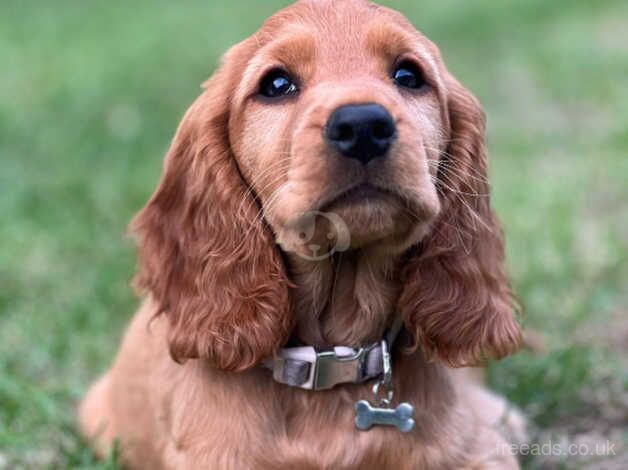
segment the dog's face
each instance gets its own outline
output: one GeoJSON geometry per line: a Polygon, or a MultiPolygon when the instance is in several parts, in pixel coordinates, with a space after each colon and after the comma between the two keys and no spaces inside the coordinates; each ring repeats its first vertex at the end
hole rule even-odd
{"type": "MultiPolygon", "coordinates": [[[[499,225],[490,208],[483,113],[476,99],[446,70],[437,48],[398,13],[361,0],[301,0],[269,19],[259,32],[232,48],[183,119],[166,158],[162,179],[153,197],[132,223],[139,242],[141,264],[136,283],[152,295],[159,309],[170,318],[169,343],[173,358],[203,357],[222,369],[246,369],[276,351],[294,330],[295,316],[291,303],[294,282],[279,248],[315,262],[337,251],[355,249],[369,260],[398,255],[400,300],[380,315],[401,314],[416,344],[453,365],[474,364],[488,356],[502,357],[515,349],[521,334],[512,314],[515,304],[503,266],[503,244],[499,225]]],[[[352,338],[365,338],[367,325],[354,321],[352,338]]]]}
{"type": "Polygon", "coordinates": [[[241,172],[261,202],[264,216],[271,225],[282,248],[308,256],[314,246],[320,253],[333,252],[348,236],[349,248],[368,248],[386,253],[401,252],[420,239],[441,208],[433,180],[448,132],[442,97],[439,59],[430,43],[396,13],[361,2],[347,1],[336,2],[320,1],[303,3],[281,17],[270,20],[257,35],[263,45],[257,49],[244,69],[231,104],[230,141],[241,172]],[[329,219],[340,218],[338,225],[329,219]]]}

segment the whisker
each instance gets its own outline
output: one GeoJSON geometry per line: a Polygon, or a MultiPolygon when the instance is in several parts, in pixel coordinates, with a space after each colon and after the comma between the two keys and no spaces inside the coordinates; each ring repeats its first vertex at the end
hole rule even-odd
{"type": "MultiPolygon", "coordinates": [[[[256,214],[250,222],[246,231],[242,236],[240,242],[233,249],[228,257],[230,258],[235,257],[235,254],[243,247],[246,240],[253,231],[257,231],[261,229],[261,226],[257,224],[258,220],[262,220],[263,214],[264,209],[262,207],[256,214]]],[[[278,195],[277,194],[283,186],[274,191],[269,200],[271,200],[278,195]]]]}
{"type": "Polygon", "coordinates": [[[258,192],[262,192],[271,185],[277,183],[281,179],[287,175],[287,170],[289,169],[290,163],[281,161],[272,164],[258,175],[254,176],[252,180],[250,181],[247,189],[242,199],[240,206],[236,212],[236,216],[240,216],[244,204],[248,197],[254,192],[254,188],[259,180],[266,176],[273,171],[279,171],[281,173],[261,187],[257,188],[258,192]]]}
{"type": "Polygon", "coordinates": [[[449,186],[455,183],[446,175],[441,175],[441,177],[446,179],[445,181],[437,176],[436,177],[429,175],[433,183],[438,185],[439,184],[445,187],[445,188],[453,193],[473,197],[489,197],[491,193],[475,193],[464,191],[459,190],[449,186]]]}
{"type": "MultiPolygon", "coordinates": [[[[432,165],[437,169],[444,167],[449,171],[454,172],[458,172],[457,175],[462,176],[467,176],[478,181],[486,184],[490,186],[490,182],[488,178],[466,161],[456,160],[456,162],[445,160],[433,161],[435,160],[428,160],[428,165],[432,165]],[[466,170],[470,173],[475,173],[473,174],[468,174],[462,173],[462,170],[466,170]]],[[[446,152],[441,152],[441,154],[455,160],[455,157],[446,152]]],[[[437,149],[426,147],[427,150],[438,151],[437,149]]]]}
{"type": "MultiPolygon", "coordinates": [[[[469,204],[464,198],[460,197],[460,194],[455,194],[458,200],[469,212],[474,221],[478,222],[486,228],[490,232],[492,232],[492,229],[479,215],[469,204]]],[[[445,188],[450,190],[455,193],[457,192],[448,187],[442,180],[440,182],[445,188]]],[[[477,226],[473,228],[477,231],[477,226]]]]}
{"type": "Polygon", "coordinates": [[[444,170],[452,176],[455,176],[462,180],[468,178],[475,181],[488,186],[491,186],[491,184],[487,177],[483,176],[479,176],[480,174],[475,175],[470,173],[477,170],[470,167],[468,168],[461,168],[452,163],[445,161],[438,162],[429,162],[437,171],[444,170]],[[471,170],[467,173],[462,170],[471,170]]]}

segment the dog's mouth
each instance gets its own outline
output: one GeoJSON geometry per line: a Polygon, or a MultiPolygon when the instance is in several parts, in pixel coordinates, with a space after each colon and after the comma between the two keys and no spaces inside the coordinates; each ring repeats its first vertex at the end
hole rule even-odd
{"type": "Polygon", "coordinates": [[[363,183],[333,195],[322,202],[319,209],[322,211],[344,208],[366,204],[383,203],[391,203],[393,199],[399,204],[401,197],[390,190],[374,186],[368,183],[363,183]]]}

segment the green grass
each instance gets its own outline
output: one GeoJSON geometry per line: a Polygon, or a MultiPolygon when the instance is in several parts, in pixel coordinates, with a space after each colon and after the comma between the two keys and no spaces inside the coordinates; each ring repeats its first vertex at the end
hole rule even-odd
{"type": "MultiPolygon", "coordinates": [[[[98,464],[73,430],[74,406],[92,379],[107,366],[116,351],[121,332],[137,303],[128,284],[134,270],[133,247],[123,236],[126,224],[151,193],[159,175],[162,157],[179,119],[226,48],[255,30],[263,19],[287,1],[100,2],[8,1],[0,7],[0,396],[0,468],[115,468],[115,457],[98,464]]],[[[494,202],[506,229],[510,270],[526,311],[525,326],[538,331],[546,346],[540,355],[527,352],[490,366],[489,381],[534,419],[534,437],[599,435],[625,446],[628,423],[628,157],[628,5],[625,1],[545,0],[513,1],[397,0],[386,3],[403,11],[440,46],[450,69],[482,100],[488,115],[494,202]]],[[[595,464],[573,457],[559,462],[534,457],[525,461],[528,468],[595,468],[595,464]]]]}

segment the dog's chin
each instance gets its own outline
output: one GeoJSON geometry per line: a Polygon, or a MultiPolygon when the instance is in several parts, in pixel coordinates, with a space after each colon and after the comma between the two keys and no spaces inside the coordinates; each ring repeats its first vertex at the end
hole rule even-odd
{"type": "Polygon", "coordinates": [[[347,203],[341,203],[330,206],[329,211],[338,215],[346,224],[350,237],[350,247],[355,250],[376,243],[384,243],[387,239],[395,238],[410,229],[411,221],[398,204],[392,204],[386,201],[376,200],[347,203]]]}
{"type": "Polygon", "coordinates": [[[325,206],[324,211],[337,215],[345,223],[350,236],[350,249],[358,249],[371,248],[376,251],[387,252],[410,238],[423,223],[414,216],[411,210],[407,208],[399,196],[389,192],[368,187],[361,187],[338,198],[325,206]]]}
{"type": "Polygon", "coordinates": [[[355,250],[360,250],[383,256],[400,254],[423,238],[429,230],[432,217],[417,203],[415,210],[397,194],[387,190],[375,188],[369,185],[363,185],[334,197],[325,202],[307,210],[297,210],[279,205],[285,211],[274,211],[274,218],[270,220],[276,235],[276,241],[285,252],[295,254],[306,259],[319,260],[328,258],[337,253],[355,250]],[[416,214],[425,214],[424,218],[416,214]]]}

